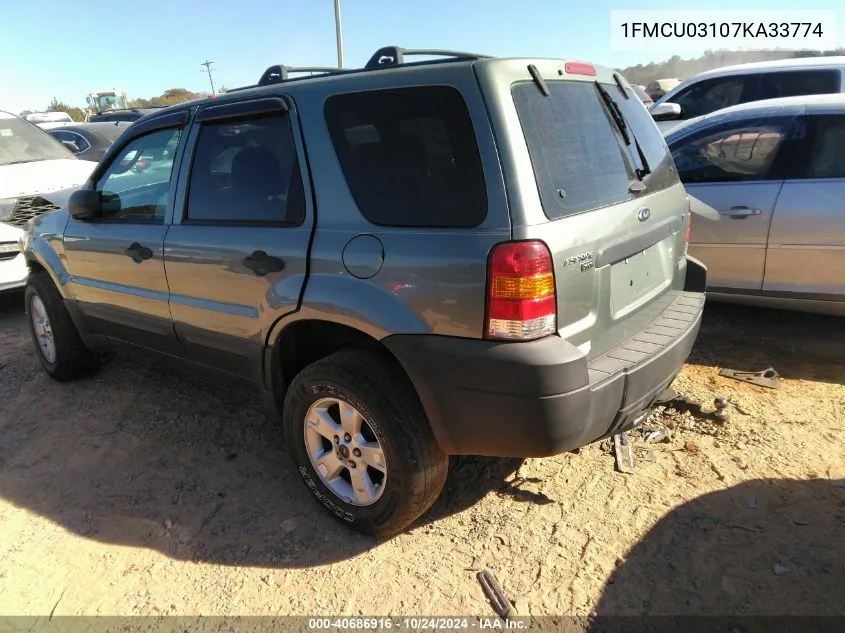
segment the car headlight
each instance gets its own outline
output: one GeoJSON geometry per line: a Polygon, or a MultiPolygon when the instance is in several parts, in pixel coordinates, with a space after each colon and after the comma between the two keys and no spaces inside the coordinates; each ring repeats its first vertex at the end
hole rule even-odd
{"type": "Polygon", "coordinates": [[[5,221],[11,218],[17,203],[17,198],[0,198],[0,221],[5,221]]]}

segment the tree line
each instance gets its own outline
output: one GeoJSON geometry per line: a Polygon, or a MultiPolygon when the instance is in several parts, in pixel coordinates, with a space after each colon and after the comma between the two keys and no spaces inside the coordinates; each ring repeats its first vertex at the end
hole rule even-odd
{"type": "MultiPolygon", "coordinates": [[[[127,107],[134,108],[164,107],[207,96],[208,93],[195,92],[182,88],[172,88],[164,91],[161,95],[147,99],[145,98],[127,99],[127,107]]],[[[60,112],[65,112],[75,121],[85,121],[85,107],[76,107],[61,101],[54,97],[46,108],[41,111],[60,112]]],[[[26,110],[19,114],[25,116],[36,111],[26,110]]],[[[227,88],[222,88],[217,92],[225,92],[227,88]]]]}

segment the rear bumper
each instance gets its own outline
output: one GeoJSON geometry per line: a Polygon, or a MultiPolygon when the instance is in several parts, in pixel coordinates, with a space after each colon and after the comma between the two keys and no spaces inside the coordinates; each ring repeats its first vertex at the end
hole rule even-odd
{"type": "Polygon", "coordinates": [[[640,331],[615,348],[590,361],[579,350],[556,335],[527,343],[507,343],[422,335],[393,335],[383,341],[404,367],[415,386],[441,449],[446,453],[509,457],[544,457],[576,448],[635,426],[662,391],[671,383],[690,353],[699,330],[705,295],[700,292],[674,291],[648,308],[653,315],[640,331]]]}

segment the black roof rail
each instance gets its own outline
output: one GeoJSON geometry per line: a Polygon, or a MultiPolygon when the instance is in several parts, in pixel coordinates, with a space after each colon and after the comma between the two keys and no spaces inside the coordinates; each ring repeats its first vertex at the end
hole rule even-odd
{"type": "Polygon", "coordinates": [[[282,65],[273,65],[266,69],[259,80],[258,85],[263,86],[277,83],[287,81],[291,73],[318,73],[322,74],[331,73],[343,72],[344,69],[333,67],[293,67],[282,65]]]}
{"type": "Polygon", "coordinates": [[[404,56],[434,56],[455,58],[457,60],[476,60],[489,58],[490,56],[481,54],[468,52],[447,50],[427,49],[407,49],[397,46],[387,46],[379,49],[373,54],[365,66],[365,69],[370,70],[379,68],[396,66],[404,64],[404,56]]]}

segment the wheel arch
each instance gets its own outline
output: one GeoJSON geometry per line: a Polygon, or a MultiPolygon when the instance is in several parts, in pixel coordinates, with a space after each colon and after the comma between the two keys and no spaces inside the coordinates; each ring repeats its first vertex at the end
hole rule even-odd
{"type": "Polygon", "coordinates": [[[375,352],[398,373],[413,394],[439,446],[446,452],[451,444],[444,427],[438,419],[431,419],[438,413],[424,403],[429,401],[423,397],[401,360],[380,340],[371,334],[349,325],[318,318],[306,318],[291,322],[279,331],[273,343],[265,348],[264,367],[264,387],[273,394],[277,409],[281,410],[287,388],[297,373],[310,364],[343,349],[353,348],[375,352]]]}

